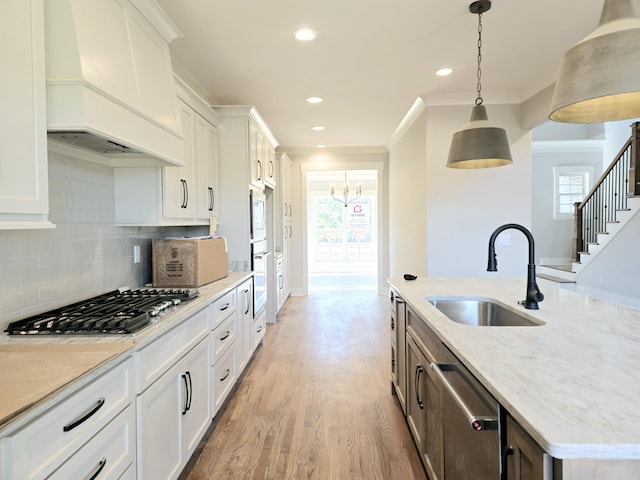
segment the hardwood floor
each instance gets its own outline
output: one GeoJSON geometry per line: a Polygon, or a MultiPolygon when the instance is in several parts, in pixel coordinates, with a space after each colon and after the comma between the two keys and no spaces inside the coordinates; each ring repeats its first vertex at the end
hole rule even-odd
{"type": "Polygon", "coordinates": [[[263,346],[259,348],[236,393],[223,412],[187,478],[191,480],[236,479],[319,479],[323,480],[356,479],[426,479],[425,473],[396,399],[390,392],[390,346],[387,298],[378,296],[374,290],[312,291],[308,297],[290,297],[276,323],[269,326],[263,346]]]}

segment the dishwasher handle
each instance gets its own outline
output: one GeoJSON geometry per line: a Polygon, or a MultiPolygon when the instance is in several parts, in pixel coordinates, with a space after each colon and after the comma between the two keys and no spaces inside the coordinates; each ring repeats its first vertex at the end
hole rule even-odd
{"type": "Polygon", "coordinates": [[[487,417],[474,415],[456,390],[443,373],[445,371],[452,371],[456,369],[456,364],[440,363],[434,362],[429,365],[453,398],[455,402],[465,415],[471,428],[476,431],[498,430],[499,422],[497,417],[487,417]]]}

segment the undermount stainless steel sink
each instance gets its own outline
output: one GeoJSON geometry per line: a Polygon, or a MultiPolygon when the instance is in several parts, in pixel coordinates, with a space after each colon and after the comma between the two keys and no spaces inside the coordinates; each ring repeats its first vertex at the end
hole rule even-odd
{"type": "Polygon", "coordinates": [[[426,297],[427,300],[451,320],[457,323],[473,326],[492,326],[496,327],[505,326],[537,326],[544,325],[544,322],[532,319],[525,315],[509,309],[492,300],[484,298],[464,297],[426,297]]]}

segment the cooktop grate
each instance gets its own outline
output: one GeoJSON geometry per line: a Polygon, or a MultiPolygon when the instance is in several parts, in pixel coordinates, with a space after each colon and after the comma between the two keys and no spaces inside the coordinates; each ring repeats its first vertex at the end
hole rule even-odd
{"type": "Polygon", "coordinates": [[[199,292],[195,289],[139,289],[135,290],[117,290],[107,293],[10,323],[5,331],[11,335],[84,335],[107,334],[133,334],[146,326],[165,309],[195,297],[199,292]]]}

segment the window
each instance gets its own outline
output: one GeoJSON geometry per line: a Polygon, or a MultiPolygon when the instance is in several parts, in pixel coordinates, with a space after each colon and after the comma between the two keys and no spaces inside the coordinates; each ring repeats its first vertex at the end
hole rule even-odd
{"type": "Polygon", "coordinates": [[[554,219],[568,219],[573,217],[574,211],[574,203],[583,201],[590,187],[590,180],[593,168],[585,166],[562,166],[564,167],[554,167],[554,219]]]}

